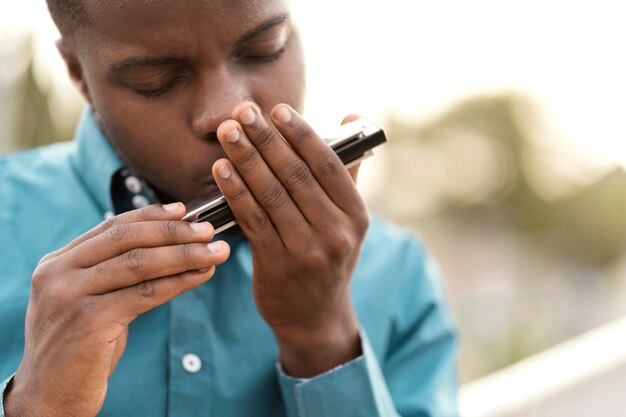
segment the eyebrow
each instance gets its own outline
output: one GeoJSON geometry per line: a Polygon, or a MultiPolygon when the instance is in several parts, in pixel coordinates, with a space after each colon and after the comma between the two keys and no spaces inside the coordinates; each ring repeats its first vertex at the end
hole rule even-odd
{"type": "Polygon", "coordinates": [[[285,22],[289,17],[289,13],[284,13],[286,14],[279,15],[269,19],[261,24],[255,28],[245,33],[238,41],[239,45],[252,39],[262,33],[272,28],[285,22]]]}
{"type": "MultiPolygon", "coordinates": [[[[164,66],[180,64],[185,61],[182,58],[173,56],[169,57],[147,57],[131,56],[111,65],[110,69],[114,71],[121,71],[131,67],[142,66],[164,66]]],[[[256,27],[250,30],[240,37],[237,43],[242,44],[251,40],[262,33],[274,27],[284,23],[289,18],[289,14],[285,13],[271,18],[262,23],[256,27]]]]}

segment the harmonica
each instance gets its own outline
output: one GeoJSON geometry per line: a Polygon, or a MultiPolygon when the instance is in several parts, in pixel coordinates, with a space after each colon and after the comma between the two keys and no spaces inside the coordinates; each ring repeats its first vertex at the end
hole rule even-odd
{"type": "MultiPolygon", "coordinates": [[[[344,165],[348,168],[357,164],[374,154],[372,149],[386,142],[386,137],[382,129],[370,121],[363,119],[358,119],[340,126],[334,135],[324,138],[324,142],[331,147],[339,157],[344,165]]],[[[222,194],[211,200],[188,204],[188,212],[182,220],[190,222],[208,222],[212,224],[217,234],[237,224],[236,219],[230,208],[226,199],[222,194]]]]}

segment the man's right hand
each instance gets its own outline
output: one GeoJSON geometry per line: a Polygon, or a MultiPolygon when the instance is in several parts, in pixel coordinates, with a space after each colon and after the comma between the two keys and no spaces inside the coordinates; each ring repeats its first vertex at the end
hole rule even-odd
{"type": "Polygon", "coordinates": [[[229,255],[229,246],[224,242],[212,242],[214,230],[208,223],[191,224],[181,220],[185,213],[184,205],[177,203],[164,206],[155,205],[116,216],[82,235],[64,247],[44,257],[33,274],[31,292],[26,319],[24,356],[5,398],[5,417],[49,417],[64,416],[87,417],[96,416],[101,409],[107,392],[107,382],[125,350],[129,324],[138,316],[209,280],[214,273],[216,265],[225,262],[229,255]]]}

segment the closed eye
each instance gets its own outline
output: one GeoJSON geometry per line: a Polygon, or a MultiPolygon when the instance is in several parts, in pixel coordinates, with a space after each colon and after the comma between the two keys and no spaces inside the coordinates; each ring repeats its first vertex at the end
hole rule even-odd
{"type": "Polygon", "coordinates": [[[180,75],[173,78],[162,85],[158,87],[154,88],[143,88],[131,87],[136,93],[143,96],[148,98],[155,97],[162,95],[171,89],[175,85],[185,77],[180,75]]]}
{"type": "Polygon", "coordinates": [[[273,53],[265,55],[248,55],[240,57],[240,59],[260,63],[267,63],[275,61],[281,58],[286,50],[284,46],[277,51],[273,53]]]}

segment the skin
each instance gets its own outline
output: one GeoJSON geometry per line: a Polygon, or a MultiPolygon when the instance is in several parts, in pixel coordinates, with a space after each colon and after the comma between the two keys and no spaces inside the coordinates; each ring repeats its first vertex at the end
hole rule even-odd
{"type": "MultiPolygon", "coordinates": [[[[103,130],[122,158],[155,189],[163,203],[192,200],[221,189],[250,243],[253,259],[253,289],[257,308],[276,336],[284,369],[295,377],[312,377],[360,355],[358,326],[348,288],[369,222],[366,209],[354,185],[355,171],[350,175],[341,162],[300,116],[304,95],[304,67],[298,31],[288,17],[288,5],[283,1],[201,0],[195,1],[136,1],[94,2],[87,8],[94,24],[58,42],[70,74],[91,106],[103,130]]],[[[5,407],[7,416],[96,416],[106,396],[107,381],[122,357],[130,324],[135,317],[207,281],[230,254],[225,241],[209,247],[214,232],[209,224],[194,226],[180,220],[186,211],[182,203],[164,206],[158,205],[116,216],[43,258],[34,274],[26,322],[26,344],[24,358],[8,392],[5,407]]]]}

